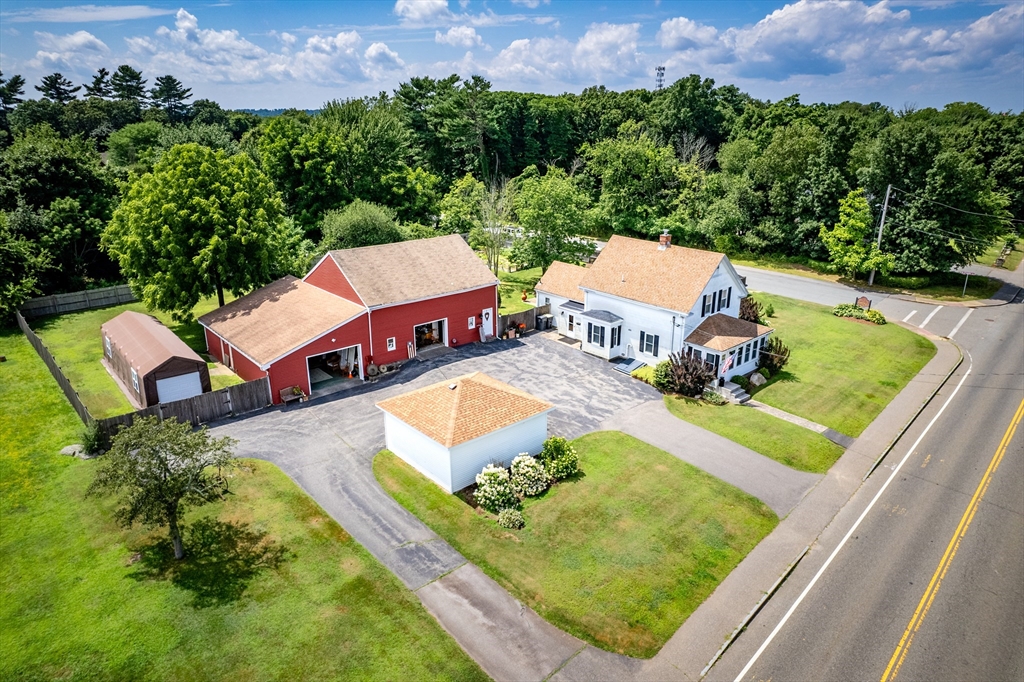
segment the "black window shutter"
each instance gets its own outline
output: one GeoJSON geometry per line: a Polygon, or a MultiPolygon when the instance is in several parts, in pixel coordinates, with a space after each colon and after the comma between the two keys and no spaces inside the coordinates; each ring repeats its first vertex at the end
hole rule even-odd
{"type": "Polygon", "coordinates": [[[727,308],[731,306],[731,297],[732,287],[729,287],[727,293],[727,297],[726,306],[727,308]]]}
{"type": "Polygon", "coordinates": [[[645,339],[646,335],[645,332],[641,331],[640,334],[640,348],[641,352],[643,352],[645,348],[645,339]]]}
{"type": "Polygon", "coordinates": [[[702,313],[702,317],[705,317],[707,313],[708,307],[708,296],[706,293],[703,297],[702,313]]]}
{"type": "Polygon", "coordinates": [[[656,335],[652,338],[654,338],[653,347],[653,355],[657,356],[658,355],[659,343],[659,336],[656,335]]]}
{"type": "Polygon", "coordinates": [[[605,327],[601,326],[600,329],[600,342],[599,344],[602,349],[605,345],[605,327]]]}
{"type": "Polygon", "coordinates": [[[593,341],[593,327],[592,323],[587,322],[587,338],[588,342],[592,343],[593,341]]]}

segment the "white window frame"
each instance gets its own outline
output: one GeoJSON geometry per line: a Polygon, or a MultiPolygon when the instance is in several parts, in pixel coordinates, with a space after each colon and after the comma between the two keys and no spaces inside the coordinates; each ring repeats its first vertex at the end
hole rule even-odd
{"type": "Polygon", "coordinates": [[[395,351],[397,346],[396,341],[396,337],[389,337],[387,340],[387,351],[395,351]]]}
{"type": "Polygon", "coordinates": [[[476,316],[474,315],[475,316],[470,316],[468,319],[468,330],[472,330],[476,328],[476,316]]]}
{"type": "Polygon", "coordinates": [[[659,335],[651,334],[646,332],[642,332],[643,339],[641,345],[641,352],[650,355],[655,355],[655,349],[659,344],[660,339],[659,335]],[[649,345],[650,350],[647,349],[649,345]]]}
{"type": "Polygon", "coordinates": [[[140,391],[138,374],[135,368],[130,368],[133,387],[138,394],[140,391]]]}

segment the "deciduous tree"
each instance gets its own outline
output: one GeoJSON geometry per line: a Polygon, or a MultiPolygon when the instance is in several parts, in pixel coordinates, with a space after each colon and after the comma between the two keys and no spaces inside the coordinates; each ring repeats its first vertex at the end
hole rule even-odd
{"type": "Polygon", "coordinates": [[[134,291],[149,307],[170,312],[176,320],[191,320],[192,310],[201,298],[216,293],[222,306],[226,289],[239,296],[280,276],[294,263],[293,254],[279,252],[278,246],[291,241],[282,235],[289,228],[283,217],[281,200],[270,181],[245,154],[232,156],[193,143],[173,147],[156,164],[153,170],[132,182],[103,237],[104,247],[115,257],[134,291]]]}
{"type": "Polygon", "coordinates": [[[833,226],[821,226],[820,237],[828,250],[831,263],[840,272],[854,279],[857,274],[875,270],[887,275],[895,265],[894,255],[881,252],[872,238],[873,226],[872,214],[863,189],[858,189],[851,192],[840,202],[839,221],[833,226]]]}
{"type": "Polygon", "coordinates": [[[576,263],[586,259],[593,253],[594,247],[591,241],[579,236],[585,229],[586,212],[589,206],[589,198],[561,168],[549,167],[544,175],[540,175],[535,167],[530,167],[515,182],[513,190],[513,204],[516,215],[524,230],[521,252],[529,263],[546,269],[554,260],[576,263]]]}
{"type": "Polygon", "coordinates": [[[398,224],[395,210],[358,199],[342,209],[328,211],[324,218],[321,230],[324,236],[320,246],[320,254],[335,249],[344,249],[384,244],[403,241],[403,234],[398,224]]]}
{"type": "Polygon", "coordinates": [[[117,495],[118,506],[114,513],[115,519],[127,529],[137,522],[150,527],[167,526],[174,548],[175,558],[181,560],[185,554],[182,540],[181,519],[188,508],[198,507],[223,498],[229,491],[228,474],[235,464],[232,448],[236,441],[228,437],[212,438],[205,427],[195,432],[190,424],[171,420],[158,421],[156,417],[141,417],[114,437],[110,451],[105,455],[94,480],[88,489],[90,495],[117,495]]]}

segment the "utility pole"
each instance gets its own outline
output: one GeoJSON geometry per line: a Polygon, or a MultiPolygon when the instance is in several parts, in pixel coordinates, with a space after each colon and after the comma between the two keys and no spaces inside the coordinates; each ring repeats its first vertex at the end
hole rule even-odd
{"type": "MultiPolygon", "coordinates": [[[[880,251],[881,248],[883,231],[886,217],[887,209],[890,197],[892,186],[893,185],[889,184],[886,191],[877,239],[877,246],[880,251]]],[[[876,273],[875,269],[872,269],[868,281],[868,286],[873,285],[874,278],[876,273]]]]}

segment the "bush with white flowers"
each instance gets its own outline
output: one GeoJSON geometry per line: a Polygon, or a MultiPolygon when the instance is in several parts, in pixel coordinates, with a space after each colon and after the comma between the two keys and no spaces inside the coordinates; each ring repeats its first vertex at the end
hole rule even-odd
{"type": "Polygon", "coordinates": [[[499,526],[509,529],[520,529],[524,527],[525,521],[520,510],[508,508],[502,510],[498,513],[497,522],[499,526]]]}
{"type": "Polygon", "coordinates": [[[549,477],[544,465],[527,453],[522,453],[511,462],[510,475],[513,488],[517,494],[529,497],[540,495],[549,487],[549,477]]]}
{"type": "Polygon", "coordinates": [[[543,464],[550,478],[555,481],[564,479],[576,474],[579,469],[579,458],[577,452],[567,439],[560,437],[550,437],[544,443],[542,451],[538,457],[543,464]]]}
{"type": "Polygon", "coordinates": [[[508,470],[499,465],[489,464],[482,469],[481,473],[476,476],[477,489],[474,494],[475,501],[486,510],[493,513],[498,513],[504,509],[515,508],[519,506],[519,501],[514,491],[508,470]]]}

